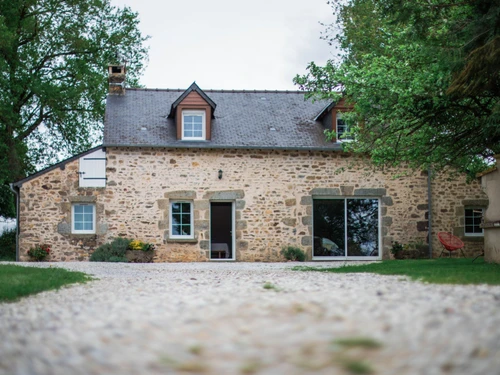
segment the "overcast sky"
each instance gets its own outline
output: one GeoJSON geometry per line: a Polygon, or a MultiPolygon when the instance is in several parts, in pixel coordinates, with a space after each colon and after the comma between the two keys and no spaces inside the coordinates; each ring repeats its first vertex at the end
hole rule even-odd
{"type": "Polygon", "coordinates": [[[113,5],[130,7],[139,14],[141,32],[152,37],[148,42],[150,48],[148,65],[141,81],[147,88],[187,88],[194,80],[203,89],[241,89],[298,90],[291,81],[295,75],[305,73],[308,62],[313,61],[321,64],[334,55],[331,48],[324,40],[320,40],[320,33],[325,29],[318,22],[331,23],[333,19],[331,7],[323,0],[184,0],[177,1],[143,0],[110,0],[113,5]]]}

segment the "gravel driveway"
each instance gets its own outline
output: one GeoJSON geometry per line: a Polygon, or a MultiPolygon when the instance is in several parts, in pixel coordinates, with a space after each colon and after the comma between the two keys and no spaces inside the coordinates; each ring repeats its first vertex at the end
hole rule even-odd
{"type": "MultiPolygon", "coordinates": [[[[131,264],[97,263],[53,263],[52,265],[95,275],[99,280],[33,296],[14,303],[0,305],[0,374],[316,374],[348,374],[357,371],[379,374],[500,374],[500,286],[443,286],[412,282],[400,277],[365,274],[334,274],[290,271],[294,263],[251,264],[247,263],[131,264]],[[380,347],[370,348],[366,345],[379,342],[380,347]],[[342,344],[339,339],[347,339],[347,344],[342,344]]],[[[50,266],[45,262],[36,266],[50,266]]],[[[331,266],[323,263],[314,266],[331,266]]]]}

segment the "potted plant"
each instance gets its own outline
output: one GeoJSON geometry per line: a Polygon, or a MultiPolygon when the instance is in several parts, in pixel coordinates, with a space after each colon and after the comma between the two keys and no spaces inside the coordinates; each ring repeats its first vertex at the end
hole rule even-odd
{"type": "Polygon", "coordinates": [[[138,263],[152,263],[154,255],[155,245],[150,243],[145,243],[139,240],[131,240],[128,246],[128,249],[125,255],[129,262],[138,263]]]}

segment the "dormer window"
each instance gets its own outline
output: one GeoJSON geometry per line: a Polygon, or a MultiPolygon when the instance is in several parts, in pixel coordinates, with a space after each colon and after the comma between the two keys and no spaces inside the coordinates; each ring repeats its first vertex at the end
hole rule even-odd
{"type": "Polygon", "coordinates": [[[348,133],[350,133],[350,127],[340,112],[336,112],[336,127],[337,141],[339,142],[352,141],[353,139],[352,135],[348,133]]]}
{"type": "Polygon", "coordinates": [[[182,140],[206,140],[206,120],[205,111],[201,110],[182,110],[182,140]]]}

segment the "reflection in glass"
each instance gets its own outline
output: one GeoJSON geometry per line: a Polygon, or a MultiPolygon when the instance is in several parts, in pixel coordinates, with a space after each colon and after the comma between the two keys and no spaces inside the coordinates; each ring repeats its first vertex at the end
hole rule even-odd
{"type": "Polygon", "coordinates": [[[313,243],[313,256],[340,257],[378,256],[379,252],[379,248],[378,231],[379,231],[378,208],[379,203],[377,199],[359,199],[349,198],[347,199],[325,199],[313,201],[313,230],[314,234],[313,243]]]}
{"type": "Polygon", "coordinates": [[[338,199],[336,200],[314,200],[313,204],[314,228],[313,251],[313,256],[345,256],[345,209],[344,200],[338,199]]]}
{"type": "Polygon", "coordinates": [[[191,204],[186,202],[176,202],[171,204],[171,209],[172,235],[177,236],[191,236],[191,204]]]}
{"type": "Polygon", "coordinates": [[[378,201],[375,199],[347,199],[347,235],[348,239],[347,256],[378,256],[378,201]]]}

